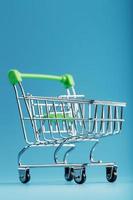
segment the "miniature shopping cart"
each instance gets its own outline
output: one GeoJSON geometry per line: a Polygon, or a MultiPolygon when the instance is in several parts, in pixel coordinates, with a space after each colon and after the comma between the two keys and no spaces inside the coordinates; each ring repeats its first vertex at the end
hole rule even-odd
{"type": "Polygon", "coordinates": [[[101,138],[118,134],[122,130],[123,118],[123,108],[127,105],[125,103],[106,101],[89,100],[82,95],[77,95],[74,88],[74,81],[72,76],[68,74],[62,76],[58,76],[35,74],[29,74],[21,73],[16,70],[11,70],[9,73],[9,79],[14,88],[21,122],[24,138],[27,145],[18,153],[18,164],[19,178],[22,183],[27,183],[30,179],[30,168],[47,167],[64,167],[64,175],[66,180],[71,182],[74,178],[75,183],[81,184],[85,182],[86,178],[86,166],[106,166],[106,177],[109,182],[114,182],[117,177],[117,164],[110,162],[95,161],[93,158],[93,153],[96,146],[101,138]],[[22,84],[22,78],[27,78],[55,80],[60,81],[64,86],[66,90],[66,95],[55,97],[33,96],[32,94],[26,93],[22,84]],[[53,161],[52,163],[38,164],[22,164],[21,159],[22,155],[30,148],[37,148],[40,147],[52,147],[54,150],[53,161]],[[89,154],[89,162],[83,163],[69,163],[67,158],[70,152],[74,149],[77,142],[83,142],[85,141],[94,142],[89,154]],[[62,148],[66,150],[62,159],[59,160],[59,153],[62,148]]]}

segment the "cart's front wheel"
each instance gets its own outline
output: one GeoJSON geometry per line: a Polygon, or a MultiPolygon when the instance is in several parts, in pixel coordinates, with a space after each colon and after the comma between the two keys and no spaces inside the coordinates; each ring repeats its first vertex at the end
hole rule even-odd
{"type": "Polygon", "coordinates": [[[67,181],[72,181],[73,179],[73,170],[74,172],[73,168],[68,167],[65,167],[64,171],[65,170],[64,174],[66,182],[67,181]]]}
{"type": "Polygon", "coordinates": [[[117,177],[117,166],[110,166],[106,167],[106,177],[109,182],[113,182],[116,181],[117,177]]]}
{"type": "Polygon", "coordinates": [[[79,169],[74,169],[74,181],[78,184],[83,184],[86,180],[86,170],[84,166],[83,168],[79,169]]]}
{"type": "Polygon", "coordinates": [[[30,173],[29,169],[19,169],[19,179],[23,184],[24,182],[24,184],[29,182],[30,180],[30,173]]]}

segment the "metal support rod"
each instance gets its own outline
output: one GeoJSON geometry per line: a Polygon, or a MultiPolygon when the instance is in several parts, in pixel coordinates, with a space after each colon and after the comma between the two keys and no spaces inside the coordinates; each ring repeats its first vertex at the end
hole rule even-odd
{"type": "Polygon", "coordinates": [[[18,162],[18,166],[21,166],[21,159],[22,155],[33,145],[28,145],[24,147],[18,154],[18,160],[17,158],[18,162]]]}
{"type": "Polygon", "coordinates": [[[62,141],[56,149],[55,148],[54,155],[54,161],[55,163],[59,163],[58,158],[57,152],[58,153],[59,152],[63,145],[68,139],[64,139],[63,142],[62,141]]]}
{"type": "Polygon", "coordinates": [[[96,141],[92,147],[90,151],[90,153],[89,157],[90,163],[102,163],[102,161],[101,160],[95,161],[93,157],[93,154],[95,150],[96,146],[99,142],[100,141],[96,141]]]}
{"type": "Polygon", "coordinates": [[[63,162],[66,163],[67,163],[67,158],[70,152],[75,149],[75,146],[71,147],[65,152],[63,159],[63,162]]]}

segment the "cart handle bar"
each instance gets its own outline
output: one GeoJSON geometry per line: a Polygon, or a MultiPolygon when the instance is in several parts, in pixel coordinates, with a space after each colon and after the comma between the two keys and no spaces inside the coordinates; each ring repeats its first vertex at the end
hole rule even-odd
{"type": "Polygon", "coordinates": [[[73,75],[67,74],[60,76],[53,75],[39,74],[20,73],[18,70],[12,69],[14,70],[10,70],[8,74],[8,76],[9,80],[12,85],[16,85],[18,83],[22,82],[22,78],[31,78],[40,79],[55,80],[60,81],[63,85],[64,83],[65,88],[69,88],[75,85],[74,80],[72,76],[73,75]]]}

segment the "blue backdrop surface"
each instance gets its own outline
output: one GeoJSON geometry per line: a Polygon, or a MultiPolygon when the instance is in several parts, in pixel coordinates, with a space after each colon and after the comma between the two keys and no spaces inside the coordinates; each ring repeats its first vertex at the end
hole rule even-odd
{"type": "MultiPolygon", "coordinates": [[[[33,0],[25,0],[21,1],[13,0],[0,0],[0,84],[1,90],[0,97],[1,101],[0,130],[1,138],[0,153],[1,157],[0,174],[0,198],[7,199],[18,199],[26,197],[34,199],[43,197],[59,199],[78,198],[111,199],[118,198],[132,200],[132,195],[131,191],[133,174],[132,173],[133,166],[132,147],[133,142],[132,127],[132,114],[133,110],[132,103],[133,97],[131,92],[132,86],[132,65],[133,61],[132,56],[133,48],[132,39],[133,31],[132,27],[133,21],[132,11],[133,7],[133,2],[130,0],[84,0],[80,1],[72,0],[56,0],[41,0],[37,1],[33,0]],[[119,172],[118,181],[112,185],[106,182],[105,177],[105,169],[88,169],[87,176],[87,181],[83,186],[65,183],[63,176],[63,169],[41,169],[31,170],[32,181],[27,185],[21,185],[18,180],[17,165],[17,153],[25,144],[22,135],[15,98],[12,87],[9,83],[7,76],[8,70],[15,68],[22,72],[29,73],[55,74],[57,75],[71,73],[74,77],[77,86],[75,86],[77,93],[82,94],[89,98],[103,100],[123,101],[127,102],[127,106],[125,110],[125,122],[123,128],[122,134],[102,140],[95,154],[97,158],[109,161],[117,161],[119,168],[119,172]]],[[[58,84],[47,81],[35,81],[27,80],[24,82],[28,92],[34,89],[34,94],[50,96],[56,96],[64,93],[63,88],[58,84]]],[[[79,144],[77,149],[72,153],[71,160],[87,160],[89,144],[79,144]]],[[[50,151],[34,150],[27,155],[27,160],[33,159],[39,162],[49,159],[50,151]]]]}

